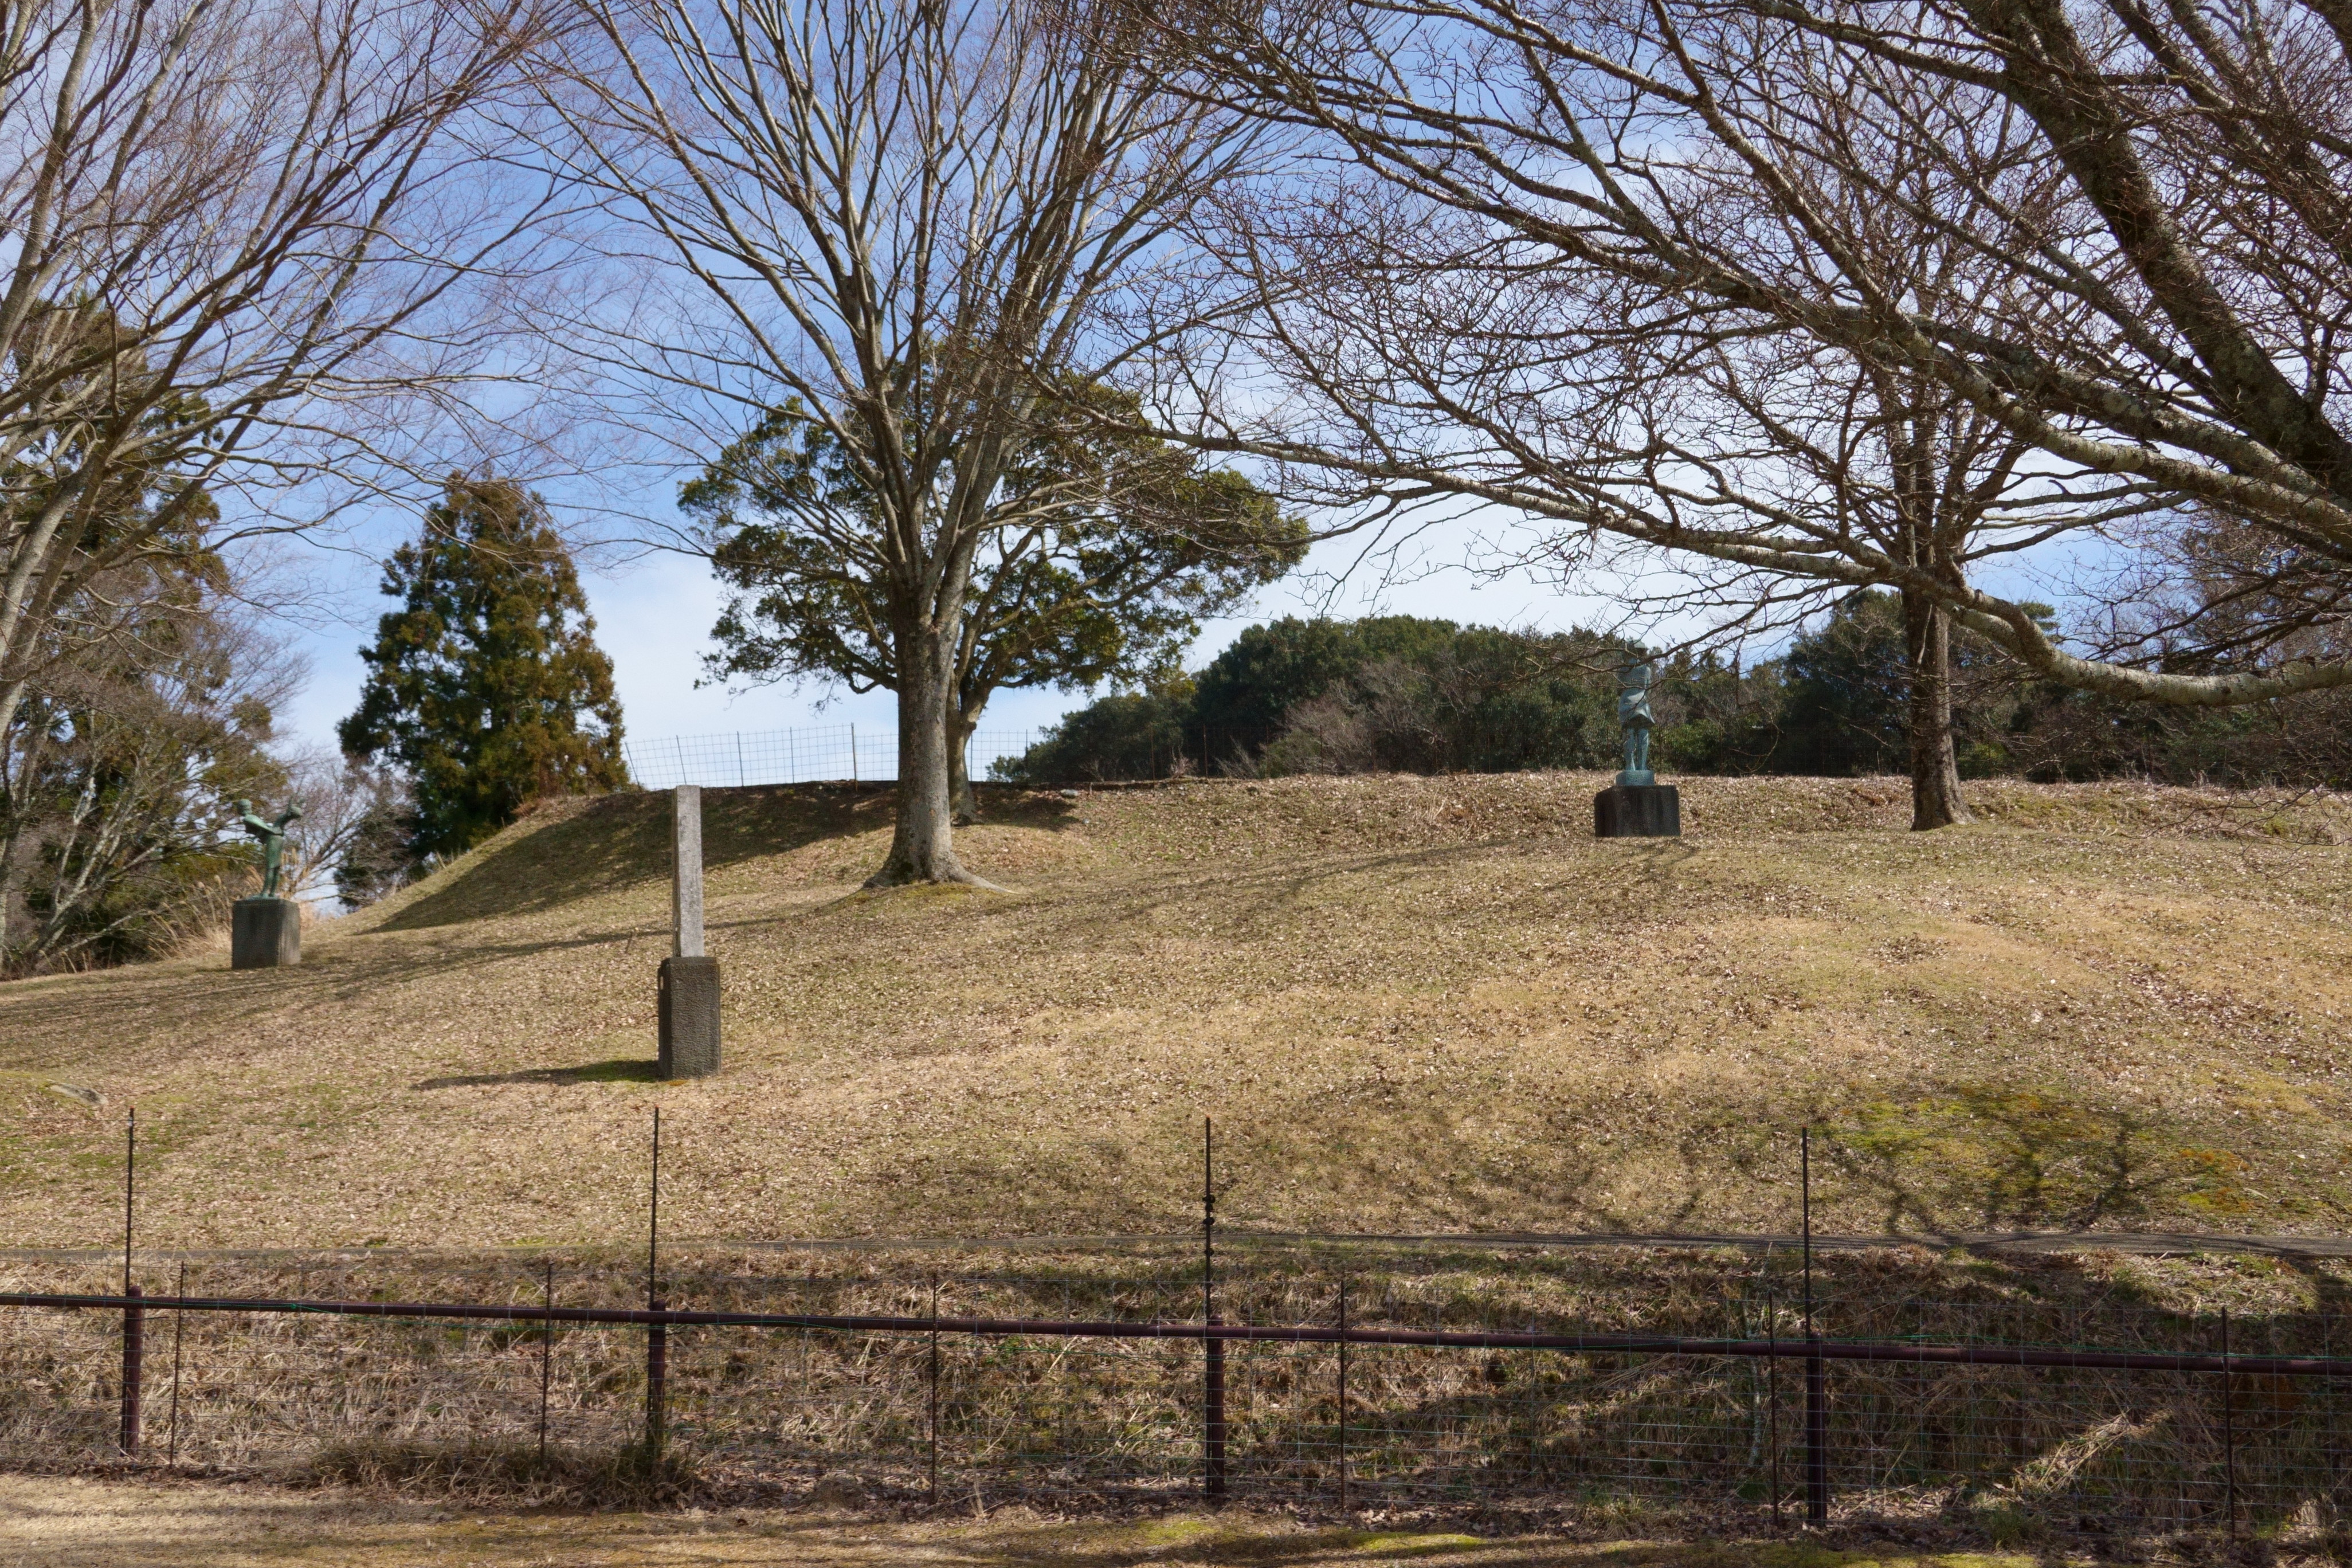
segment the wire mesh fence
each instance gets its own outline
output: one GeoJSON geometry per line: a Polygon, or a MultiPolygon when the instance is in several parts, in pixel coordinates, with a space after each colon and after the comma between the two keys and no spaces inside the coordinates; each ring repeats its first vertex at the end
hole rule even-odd
{"type": "Polygon", "coordinates": [[[1923,1300],[1885,1292],[1863,1277],[1823,1280],[1811,1343],[1788,1261],[1606,1282],[1589,1265],[1535,1258],[1426,1265],[1361,1251],[1341,1256],[1269,1255],[1228,1264],[1206,1300],[1197,1263],[1173,1254],[1068,1255],[1019,1268],[781,1252],[685,1261],[662,1269],[663,1321],[647,1321],[645,1277],[616,1259],[163,1260],[144,1265],[135,1384],[124,1381],[132,1320],[119,1276],[96,1264],[15,1266],[0,1331],[0,1460],[26,1466],[139,1460],[239,1472],[294,1467],[359,1478],[499,1468],[519,1478],[620,1462],[656,1441],[697,1487],[782,1497],[824,1483],[877,1501],[954,1504],[1029,1498],[1070,1510],[1149,1507],[1215,1496],[1313,1514],[1513,1517],[1533,1528],[1745,1530],[1805,1521],[1916,1521],[2092,1535],[2336,1531],[2351,1499],[2345,1326],[2333,1313],[2282,1310],[2235,1318],[2128,1300],[1923,1300]],[[429,1314],[503,1310],[503,1321],[429,1314]]]}
{"type": "MultiPolygon", "coordinates": [[[[897,779],[897,734],[887,727],[845,723],[766,731],[744,731],[649,739],[625,738],[622,747],[632,778],[642,789],[657,790],[683,784],[714,787],[845,781],[884,784],[897,779]]],[[[997,759],[1019,756],[1037,741],[1040,731],[1019,730],[977,730],[966,744],[968,776],[983,779],[997,759]]]]}

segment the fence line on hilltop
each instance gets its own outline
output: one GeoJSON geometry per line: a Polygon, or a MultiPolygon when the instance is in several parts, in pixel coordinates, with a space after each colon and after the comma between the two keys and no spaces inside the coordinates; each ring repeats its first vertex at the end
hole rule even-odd
{"type": "MultiPolygon", "coordinates": [[[[623,753],[632,779],[642,789],[659,790],[681,784],[723,787],[824,782],[892,783],[898,775],[897,740],[894,729],[886,726],[845,723],[781,730],[623,739],[623,753]]],[[[1023,754],[1043,736],[1036,730],[979,730],[966,742],[967,767],[972,779],[983,779],[995,761],[1023,754]]]]}

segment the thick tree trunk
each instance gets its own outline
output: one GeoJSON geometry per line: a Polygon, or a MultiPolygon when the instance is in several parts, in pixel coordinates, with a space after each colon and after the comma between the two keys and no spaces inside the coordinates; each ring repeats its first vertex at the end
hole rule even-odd
{"type": "Polygon", "coordinates": [[[952,700],[948,648],[935,628],[925,626],[899,634],[898,748],[896,826],[887,862],[865,883],[869,889],[921,883],[954,883],[990,886],[961,866],[952,844],[951,774],[955,772],[949,735],[952,700]]]}
{"type": "Polygon", "coordinates": [[[950,750],[950,809],[952,825],[961,826],[978,823],[981,816],[976,795],[969,773],[971,738],[976,727],[977,713],[969,715],[951,710],[948,721],[948,743],[950,750]]]}
{"type": "Polygon", "coordinates": [[[1907,723],[1915,831],[1924,831],[1973,821],[1961,793],[1952,726],[1949,615],[1940,606],[1917,595],[1903,594],[1908,687],[1907,723]]]}

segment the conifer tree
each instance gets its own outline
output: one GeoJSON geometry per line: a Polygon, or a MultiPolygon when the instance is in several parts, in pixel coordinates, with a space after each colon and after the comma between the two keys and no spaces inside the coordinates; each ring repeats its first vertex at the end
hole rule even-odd
{"type": "Polygon", "coordinates": [[[387,564],[383,587],[403,608],[382,617],[375,644],[362,653],[371,670],[357,710],[338,726],[341,748],[351,758],[394,760],[410,775],[415,803],[413,849],[418,858],[460,854],[514,819],[526,802],[543,796],[614,789],[627,783],[621,751],[622,721],[609,658],[597,646],[574,564],[541,500],[508,480],[459,475],[448,479],[442,502],[427,513],[420,540],[399,549],[387,564]]]}

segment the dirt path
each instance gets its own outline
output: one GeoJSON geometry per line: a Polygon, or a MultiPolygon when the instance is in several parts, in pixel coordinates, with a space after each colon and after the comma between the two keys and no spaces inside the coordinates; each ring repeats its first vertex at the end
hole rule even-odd
{"type": "Polygon", "coordinates": [[[0,1568],[815,1568],[819,1565],[932,1564],[944,1568],[1204,1568],[1211,1563],[1289,1568],[1407,1562],[1444,1568],[2027,1568],[2029,1559],[1884,1552],[1835,1552],[1790,1543],[1692,1547],[1627,1542],[1591,1544],[1306,1528],[1279,1519],[1232,1515],[1113,1523],[1070,1523],[1010,1511],[982,1521],[881,1523],[806,1513],[492,1514],[275,1489],[0,1477],[0,1568]]]}

